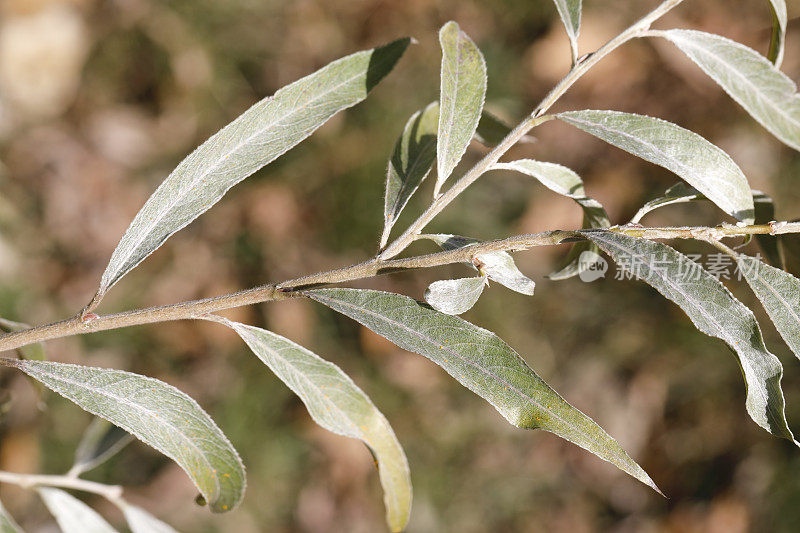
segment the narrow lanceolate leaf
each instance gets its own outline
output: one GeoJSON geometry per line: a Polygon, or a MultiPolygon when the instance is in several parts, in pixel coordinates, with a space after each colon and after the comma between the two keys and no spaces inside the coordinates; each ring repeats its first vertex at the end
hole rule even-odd
{"type": "Polygon", "coordinates": [[[76,450],[74,463],[69,473],[79,475],[100,465],[115,455],[133,440],[133,436],[102,418],[94,418],[87,428],[76,450]]]}
{"type": "Polygon", "coordinates": [[[658,490],[650,478],[601,427],[562,398],[539,377],[514,350],[493,333],[456,317],[440,313],[421,303],[402,295],[370,290],[348,289],[320,289],[306,292],[309,297],[355,320],[404,349],[423,355],[440,366],[463,385],[488,401],[513,425],[527,429],[540,428],[557,434],[616,466],[646,484],[658,490]]]}
{"type": "Polygon", "coordinates": [[[760,328],[752,312],[734,297],[719,281],[697,264],[670,247],[660,243],[609,232],[599,231],[585,234],[612,257],[618,265],[653,287],[667,298],[681,307],[700,331],[727,342],[736,355],[746,383],[746,409],[756,423],[774,435],[793,440],[793,436],[787,424],[784,412],[784,398],[780,385],[782,367],[778,359],[765,347],[760,328]]]}
{"type": "Polygon", "coordinates": [[[800,280],[789,273],[766,264],[754,257],[740,254],[737,258],[739,270],[759,299],[784,340],[798,358],[800,358],[800,280]]]}
{"type": "Polygon", "coordinates": [[[443,183],[450,175],[464,154],[477,128],[483,108],[487,83],[486,66],[482,53],[468,36],[460,30],[458,24],[451,21],[443,26],[439,34],[442,51],[440,105],[437,147],[437,179],[435,194],[439,192],[443,183]]]}
{"type": "Polygon", "coordinates": [[[0,533],[22,533],[22,530],[19,525],[15,522],[13,518],[6,510],[0,501],[0,533]]]}
{"type": "Polygon", "coordinates": [[[778,68],[781,66],[784,54],[786,32],[788,20],[787,8],[785,0],[770,0],[770,4],[773,18],[773,25],[770,45],[767,58],[778,68]]]}
{"type": "Polygon", "coordinates": [[[305,139],[335,114],[364,100],[370,91],[394,66],[409,44],[409,39],[402,39],[382,47],[356,53],[333,62],[320,70],[279,90],[271,97],[265,98],[246,111],[230,124],[209,139],[179,164],[153,194],[136,216],[115,250],[102,278],[95,301],[99,300],[107,290],[157,248],[170,236],[188,224],[212,206],[232,187],[305,139]]]}
{"type": "Polygon", "coordinates": [[[146,511],[136,506],[125,503],[121,507],[125,518],[132,533],[176,533],[175,529],[150,514],[146,511]]]}
{"type": "MultiPolygon", "coordinates": [[[[471,266],[490,279],[516,292],[527,295],[534,295],[535,282],[526,276],[519,270],[510,254],[504,251],[497,251],[476,255],[471,266]]],[[[480,241],[467,237],[449,234],[422,234],[416,238],[432,240],[445,250],[457,249],[480,241]]]]}
{"type": "MultiPolygon", "coordinates": [[[[512,170],[533,177],[549,189],[559,194],[572,199],[583,209],[584,217],[583,228],[603,228],[611,225],[607,213],[601,204],[595,200],[586,196],[582,180],[574,171],[561,165],[527,159],[505,163],[498,163],[493,166],[492,170],[512,170]]],[[[549,278],[555,280],[563,280],[580,274],[581,268],[580,255],[586,251],[597,251],[597,247],[588,241],[583,241],[574,245],[567,258],[566,265],[556,272],[549,274],[549,278]]]]}
{"type": "Polygon", "coordinates": [[[404,452],[387,420],[362,390],[337,366],[321,358],[312,352],[274,333],[258,328],[222,319],[216,319],[235,330],[257,356],[302,400],[315,422],[329,431],[360,440],[365,443],[375,457],[384,494],[388,524],[393,531],[400,531],[406,526],[411,508],[412,490],[408,465],[404,452]]]}
{"type": "Polygon", "coordinates": [[[434,281],[426,290],[424,297],[426,302],[438,311],[451,315],[459,315],[471,309],[478,300],[486,284],[486,276],[434,281]]]}
{"type": "Polygon", "coordinates": [[[421,183],[429,173],[436,155],[436,138],[438,126],[439,108],[438,102],[434,102],[411,116],[395,146],[393,154],[388,164],[385,195],[384,220],[384,229],[380,244],[381,249],[387,243],[392,228],[397,218],[421,183]]]}
{"type": "Polygon", "coordinates": [[[81,501],[63,490],[47,487],[40,487],[38,491],[47,508],[56,520],[60,529],[64,533],[116,533],[115,529],[102,517],[98,513],[81,501]]]}
{"type": "Polygon", "coordinates": [[[586,110],[561,113],[558,118],[634,155],[672,171],[701,192],[710,200],[730,215],[746,223],[752,223],[754,214],[753,200],[747,180],[738,166],[726,153],[697,134],[666,121],[645,116],[613,111],[586,110]]]}
{"type": "Polygon", "coordinates": [[[800,96],[795,83],[759,53],[739,43],[720,36],[692,30],[670,30],[657,33],[672,42],[713,79],[758,122],[785,144],[800,151],[800,96]]]}
{"type": "Polygon", "coordinates": [[[572,52],[573,63],[577,60],[578,56],[577,40],[579,35],[581,20],[581,0],[554,0],[556,7],[565,27],[567,34],[569,38],[572,52]]]}
{"type": "Polygon", "coordinates": [[[667,189],[663,195],[648,202],[642,206],[631,220],[630,224],[638,224],[645,215],[661,207],[676,204],[690,202],[706,198],[699,191],[692,187],[688,186],[682,182],[679,182],[667,189]]]}
{"type": "Polygon", "coordinates": [[[186,471],[214,513],[232,510],[242,498],[245,486],[244,468],[238,455],[228,440],[205,411],[191,398],[177,389],[159,380],[123,371],[52,362],[26,361],[0,359],[0,364],[17,368],[78,405],[85,410],[118,426],[172,459],[186,471]]]}

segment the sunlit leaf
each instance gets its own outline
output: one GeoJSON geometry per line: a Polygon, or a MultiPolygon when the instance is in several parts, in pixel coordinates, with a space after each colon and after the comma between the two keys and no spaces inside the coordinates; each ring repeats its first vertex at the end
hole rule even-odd
{"type": "Polygon", "coordinates": [[[360,440],[365,443],[375,457],[384,494],[388,525],[394,531],[401,531],[408,521],[412,497],[412,489],[406,456],[389,423],[364,392],[337,366],[321,358],[305,348],[274,333],[262,329],[216,317],[214,319],[234,329],[260,359],[302,400],[315,422],[331,432],[360,440]]]}
{"type": "MultiPolygon", "coordinates": [[[[492,166],[492,170],[510,170],[522,173],[536,179],[550,190],[574,200],[583,210],[584,215],[583,228],[599,228],[611,226],[607,213],[601,204],[595,200],[586,196],[582,180],[574,171],[561,165],[527,159],[505,163],[498,163],[492,166]]],[[[548,276],[552,280],[562,280],[580,274],[581,268],[580,255],[586,251],[597,252],[597,247],[588,241],[583,241],[574,245],[567,259],[565,266],[548,276]]]]}
{"type": "Polygon", "coordinates": [[[740,302],[715,278],[696,263],[667,245],[647,240],[604,231],[598,231],[585,234],[611,256],[619,266],[647,283],[683,309],[698,329],[705,334],[721,339],[732,348],[736,355],[746,383],[746,408],[752,419],[759,425],[774,435],[794,440],[787,423],[784,412],[784,399],[780,384],[783,370],[779,360],[765,347],[760,328],[752,312],[740,302]]]}
{"type": "MultiPolygon", "coordinates": [[[[510,254],[504,251],[496,251],[476,255],[471,266],[490,279],[514,291],[527,295],[534,295],[535,282],[527,277],[519,270],[510,254]]],[[[449,234],[421,234],[416,238],[432,240],[445,250],[457,249],[480,241],[471,238],[449,234]]]]}
{"type": "Polygon", "coordinates": [[[22,533],[22,530],[19,525],[15,522],[13,518],[6,510],[0,501],[0,533],[22,533]]]}
{"type": "Polygon", "coordinates": [[[752,223],[754,214],[753,200],[747,180],[737,165],[726,153],[697,134],[666,121],[645,116],[613,111],[585,110],[561,113],[558,118],[634,155],[672,171],[698,190],[727,213],[744,222],[752,223]]]}
{"type": "Polygon", "coordinates": [[[541,428],[561,436],[616,466],[646,484],[658,490],[649,477],[601,427],[563,399],[540,378],[514,350],[493,333],[456,317],[437,312],[426,305],[402,295],[370,290],[348,289],[320,289],[304,292],[311,298],[355,320],[404,349],[423,355],[441,367],[462,384],[489,402],[513,425],[528,429],[541,428]]]}
{"type": "Polygon", "coordinates": [[[39,487],[38,491],[47,508],[56,520],[63,533],[116,533],[115,529],[102,517],[98,513],[81,501],[63,490],[49,487],[39,487]]]}
{"type": "Polygon", "coordinates": [[[384,229],[380,244],[381,248],[387,243],[393,225],[399,215],[421,183],[430,172],[436,155],[436,138],[438,126],[439,108],[438,102],[434,102],[411,116],[395,146],[393,154],[388,164],[385,195],[384,218],[384,229]]]}
{"type": "Polygon", "coordinates": [[[798,358],[800,358],[800,280],[789,273],[765,264],[757,258],[738,253],[737,258],[739,270],[759,299],[784,340],[798,358]]]}
{"type": "Polygon", "coordinates": [[[75,453],[74,464],[70,471],[74,476],[95,468],[115,455],[133,440],[133,436],[120,428],[101,418],[94,418],[85,431],[75,453]]]}
{"type": "Polygon", "coordinates": [[[739,43],[717,35],[691,30],[670,30],[656,33],[671,41],[713,79],[756,120],[781,141],[796,150],[800,150],[800,96],[795,83],[759,53],[739,43]]]}
{"type": "Polygon", "coordinates": [[[474,277],[434,281],[426,290],[424,297],[426,302],[438,311],[451,315],[459,315],[471,309],[478,300],[486,284],[486,276],[474,277]]]}
{"type": "Polygon", "coordinates": [[[574,62],[578,56],[577,40],[579,35],[581,20],[581,0],[554,0],[556,7],[565,27],[569,39],[574,62]]]}
{"type": "Polygon", "coordinates": [[[132,533],[178,533],[171,526],[156,518],[146,511],[136,506],[125,503],[121,505],[121,509],[132,533]]]}
{"type": "Polygon", "coordinates": [[[245,486],[244,468],[238,455],[228,440],[205,411],[191,398],[177,389],[161,381],[129,372],[61,363],[0,359],[1,364],[19,369],[96,416],[101,417],[120,427],[172,459],[186,471],[214,512],[224,512],[232,509],[241,501],[245,486]]]}
{"type": "Polygon", "coordinates": [[[477,128],[483,108],[487,83],[486,66],[482,53],[468,36],[460,30],[458,24],[450,21],[441,28],[439,35],[442,52],[441,75],[440,106],[437,147],[437,182],[435,188],[435,195],[439,192],[442,185],[462,158],[477,128]]]}
{"type": "Polygon", "coordinates": [[[784,54],[786,32],[788,20],[787,8],[785,0],[769,0],[773,18],[773,25],[770,45],[767,57],[778,69],[781,66],[784,54]]]}
{"type": "Polygon", "coordinates": [[[305,139],[335,114],[364,100],[370,91],[394,66],[409,44],[409,39],[402,39],[382,47],[349,55],[279,90],[272,96],[260,101],[204,143],[179,164],[153,194],[136,216],[115,250],[102,278],[95,301],[99,301],[107,290],[157,248],[170,236],[188,224],[212,206],[232,187],[305,139]]]}
{"type": "Polygon", "coordinates": [[[705,199],[705,196],[696,189],[687,185],[680,181],[666,190],[664,195],[649,201],[641,207],[629,223],[638,224],[645,215],[658,208],[670,205],[695,201],[701,199],[705,199]]]}

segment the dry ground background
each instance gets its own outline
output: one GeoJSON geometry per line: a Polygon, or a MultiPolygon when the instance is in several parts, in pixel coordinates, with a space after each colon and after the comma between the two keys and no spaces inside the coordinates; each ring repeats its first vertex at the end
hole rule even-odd
{"type": "MultiPolygon", "coordinates": [[[[408,115],[437,97],[439,58],[436,30],[447,20],[456,19],[483,49],[489,68],[488,108],[511,121],[524,115],[567,70],[567,41],[550,0],[257,1],[253,0],[3,0],[0,13],[0,316],[37,325],[71,315],[90,298],[112,249],[147,196],[185,154],[255,101],[340,56],[408,34],[420,40],[366,102],[338,116],[302,145],[232,190],[221,203],[173,238],[107,296],[102,312],[203,297],[359,261],[374,254],[382,216],[382,193],[386,159],[408,115]]],[[[422,357],[406,353],[332,312],[301,299],[246,308],[228,315],[281,333],[343,366],[383,409],[407,449],[416,491],[410,532],[546,531],[575,533],[587,531],[796,531],[800,522],[800,450],[761,431],[745,414],[740,370],[723,344],[697,333],[683,314],[644,285],[633,281],[550,282],[542,277],[560,263],[566,248],[519,253],[517,263],[539,283],[534,298],[493,287],[465,318],[496,331],[566,398],[600,422],[647,470],[670,498],[664,500],[624,474],[549,433],[514,430],[492,409],[422,357]]],[[[217,517],[193,505],[194,488],[179,468],[144,445],[133,444],[89,478],[127,486],[129,498],[184,531],[379,531],[383,526],[382,500],[370,456],[361,445],[314,427],[299,401],[231,333],[216,325],[187,322],[134,328],[50,342],[47,349],[54,360],[127,369],[163,379],[199,399],[239,449],[249,470],[249,491],[239,510],[217,517]]],[[[635,42],[614,53],[568,93],[558,108],[608,108],[659,116],[695,130],[730,152],[756,187],[777,198],[779,220],[800,217],[800,156],[770,137],[698,70],[663,42],[635,42]]],[[[535,131],[539,141],[513,153],[568,164],[583,176],[590,194],[605,204],[614,222],[625,222],[641,204],[676,181],[672,175],[553,122],[535,131]]],[[[69,468],[74,447],[91,418],[70,403],[49,394],[46,411],[37,410],[35,393],[22,376],[2,370],[0,391],[13,397],[10,410],[0,421],[0,469],[56,474],[69,468]]],[[[485,176],[431,228],[484,238],[580,225],[580,209],[521,176],[485,176]]],[[[730,36],[763,51],[770,37],[767,0],[689,0],[658,26],[696,27],[730,36]]],[[[658,3],[654,0],[585,0],[582,51],[591,50],[658,3]]],[[[800,365],[760,313],[768,345],[784,362],[789,421],[800,431],[800,365]]],[[[0,496],[25,527],[34,531],[54,528],[42,505],[32,493],[2,485],[0,496]]],[[[420,297],[428,281],[462,272],[459,266],[389,277],[360,284],[420,297]]],[[[651,215],[646,224],[717,223],[721,212],[698,203],[651,215]]],[[[791,24],[784,70],[796,80],[800,77],[800,23],[791,24]]],[[[425,188],[407,209],[407,221],[431,192],[425,188]]],[[[748,303],[755,301],[735,280],[728,285],[748,303]]],[[[108,504],[92,502],[112,520],[122,519],[108,504]]],[[[475,146],[466,161],[475,161],[483,149],[475,146]]],[[[797,3],[790,5],[790,18],[800,15],[797,3]]]]}

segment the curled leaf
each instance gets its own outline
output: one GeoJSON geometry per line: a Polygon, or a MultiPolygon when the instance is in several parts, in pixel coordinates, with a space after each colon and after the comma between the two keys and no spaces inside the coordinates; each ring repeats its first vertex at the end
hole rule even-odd
{"type": "Polygon", "coordinates": [[[133,533],[177,533],[172,527],[152,515],[139,507],[125,503],[120,506],[128,525],[133,533]]]}
{"type": "Polygon", "coordinates": [[[440,312],[451,315],[459,315],[472,308],[478,300],[486,284],[486,276],[440,280],[434,282],[426,289],[424,297],[426,302],[440,312]]]}
{"type": "Polygon", "coordinates": [[[95,468],[115,455],[133,440],[133,436],[102,418],[94,418],[85,431],[75,453],[74,463],[70,471],[71,474],[76,476],[95,468]]]}
{"type": "Polygon", "coordinates": [[[773,25],[770,45],[767,57],[779,69],[783,60],[788,19],[787,7],[784,0],[770,0],[770,5],[773,18],[773,25]]]}
{"type": "Polygon", "coordinates": [[[86,504],[63,490],[49,487],[41,487],[37,489],[42,499],[50,512],[54,517],[63,533],[116,533],[115,529],[109,525],[107,521],[86,504]]]}

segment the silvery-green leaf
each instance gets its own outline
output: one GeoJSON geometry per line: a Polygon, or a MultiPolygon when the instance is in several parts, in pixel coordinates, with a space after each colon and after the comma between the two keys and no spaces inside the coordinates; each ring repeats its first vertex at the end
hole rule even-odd
{"type": "Polygon", "coordinates": [[[452,21],[441,27],[439,38],[442,51],[440,105],[437,141],[437,179],[434,194],[438,195],[442,185],[462,158],[477,128],[483,109],[487,83],[486,66],[482,53],[468,36],[460,30],[458,24],[452,21]]]}
{"type": "Polygon", "coordinates": [[[570,43],[573,59],[573,63],[577,61],[578,53],[577,40],[579,35],[581,20],[581,0],[554,0],[556,7],[565,27],[570,43]]]}
{"type": "Polygon", "coordinates": [[[738,166],[726,153],[697,134],[666,121],[646,116],[613,111],[598,110],[586,110],[561,113],[558,118],[634,155],[672,171],[698,190],[727,213],[746,223],[752,223],[754,214],[753,200],[747,180],[738,166]]]}
{"type": "Polygon", "coordinates": [[[778,359],[765,347],[760,328],[752,312],[739,301],[714,277],[690,259],[665,244],[605,231],[586,232],[588,237],[613,258],[619,266],[647,283],[683,309],[698,329],[705,334],[721,339],[732,348],[736,355],[746,383],[746,408],[752,419],[760,426],[775,435],[793,440],[793,436],[787,424],[784,412],[784,398],[780,386],[782,367],[778,359]]]}
{"type": "Polygon", "coordinates": [[[191,398],[177,389],[159,380],[123,371],[52,362],[0,359],[1,364],[19,369],[89,412],[118,426],[172,459],[186,471],[214,513],[232,510],[241,501],[245,486],[244,468],[237,453],[228,440],[205,411],[191,398]]]}
{"type": "Polygon", "coordinates": [[[177,533],[175,529],[170,526],[139,507],[125,503],[121,505],[121,509],[132,533],[177,533]]]}
{"type": "Polygon", "coordinates": [[[81,501],[63,490],[49,487],[41,487],[37,489],[46,506],[57,522],[59,527],[63,533],[116,533],[115,529],[102,517],[98,513],[81,501]]]}
{"type": "MultiPolygon", "coordinates": [[[[765,234],[757,234],[755,237],[768,262],[772,265],[780,268],[784,268],[784,260],[781,248],[778,243],[778,237],[773,235],[765,234]]],[[[775,220],[775,214],[774,203],[771,197],[760,191],[753,190],[753,195],[755,210],[755,224],[766,224],[775,220]]]]}
{"type": "Polygon", "coordinates": [[[737,260],[739,270],[759,299],[784,340],[798,358],[800,358],[800,280],[789,273],[765,264],[757,258],[739,253],[737,260]]]}
{"type": "Polygon", "coordinates": [[[527,429],[539,428],[552,432],[609,462],[658,491],[651,479],[601,427],[562,398],[539,377],[514,350],[493,333],[454,316],[446,315],[403,295],[370,290],[336,288],[305,291],[307,296],[355,320],[404,349],[423,355],[441,367],[463,385],[486,400],[513,425],[527,429]]]}
{"type": "Polygon", "coordinates": [[[689,202],[705,198],[699,191],[692,187],[688,186],[682,182],[679,182],[666,190],[663,196],[653,199],[642,206],[631,220],[630,223],[634,224],[638,224],[645,215],[654,210],[664,206],[689,202]]]}
{"type": "Polygon", "coordinates": [[[364,100],[370,91],[394,66],[409,44],[409,39],[402,39],[382,47],[355,53],[333,62],[314,73],[279,90],[272,96],[261,100],[204,143],[178,165],[153,194],[136,216],[115,250],[102,278],[95,302],[113,285],[157,248],[170,236],[188,224],[212,206],[232,187],[305,139],[335,114],[364,100]]]}
{"type": "Polygon", "coordinates": [[[133,436],[102,418],[94,418],[85,431],[75,453],[74,465],[69,472],[74,475],[79,475],[92,469],[103,463],[115,455],[133,440],[133,436]]]}
{"type": "Polygon", "coordinates": [[[407,523],[411,507],[412,489],[406,456],[389,423],[364,392],[337,366],[321,358],[305,348],[274,333],[262,329],[214,317],[219,321],[235,330],[257,356],[294,392],[300,397],[314,421],[331,432],[360,440],[365,443],[375,457],[384,494],[387,522],[393,531],[401,531],[407,523]]]}
{"type": "MultiPolygon", "coordinates": [[[[599,228],[611,226],[607,213],[601,204],[595,200],[586,196],[582,180],[574,171],[561,165],[527,159],[505,163],[496,163],[491,170],[510,170],[519,172],[532,177],[554,192],[572,199],[583,209],[584,217],[583,228],[599,228]]],[[[562,280],[580,274],[581,270],[580,255],[586,251],[597,251],[596,246],[587,241],[582,241],[574,245],[567,258],[566,265],[557,271],[552,273],[548,277],[553,280],[562,280]]]]}
{"type": "MultiPolygon", "coordinates": [[[[471,265],[491,280],[501,284],[514,291],[528,295],[533,295],[535,287],[534,281],[522,274],[509,253],[504,251],[497,251],[477,255],[471,265]]],[[[463,247],[479,242],[478,240],[457,235],[447,234],[421,234],[416,238],[432,240],[446,251],[463,247]]],[[[476,302],[480,293],[475,296],[476,302]]],[[[436,306],[429,301],[432,306],[436,306]]],[[[467,308],[472,307],[474,303],[467,308]]]]}
{"type": "Polygon", "coordinates": [[[795,83],[767,59],[749,47],[720,36],[692,30],[670,30],[656,33],[671,41],[715,81],[758,122],[785,144],[800,151],[800,96],[795,83]]]}
{"type": "Polygon", "coordinates": [[[425,301],[435,309],[449,315],[459,315],[471,309],[478,300],[486,284],[486,276],[440,280],[432,283],[426,290],[424,295],[425,301]]]}
{"type": "Polygon", "coordinates": [[[22,533],[22,530],[19,525],[15,522],[13,518],[6,510],[0,501],[0,533],[22,533]]]}
{"type": "MultiPolygon", "coordinates": [[[[46,356],[44,343],[36,343],[21,347],[17,350],[21,357],[25,359],[42,360],[46,360],[46,356]]],[[[0,331],[11,332],[26,330],[32,328],[29,325],[1,318],[0,319],[0,331]]]]}
{"type": "Polygon", "coordinates": [[[786,32],[788,20],[787,8],[785,0],[770,0],[770,4],[773,17],[773,25],[770,45],[767,57],[778,69],[781,66],[784,54],[786,32]]]}
{"type": "Polygon", "coordinates": [[[388,164],[385,195],[384,220],[384,229],[379,247],[384,247],[387,242],[393,225],[399,215],[421,183],[429,174],[436,156],[436,138],[438,126],[439,108],[438,102],[433,102],[422,110],[418,111],[411,116],[395,146],[393,154],[388,164]]]}

